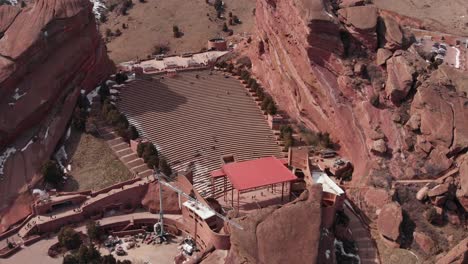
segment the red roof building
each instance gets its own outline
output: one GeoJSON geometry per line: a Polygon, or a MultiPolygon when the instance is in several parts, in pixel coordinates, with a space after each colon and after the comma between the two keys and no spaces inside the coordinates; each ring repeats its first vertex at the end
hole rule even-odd
{"type": "MultiPolygon", "coordinates": [[[[238,193],[238,205],[239,203],[239,193],[267,186],[275,186],[278,184],[282,184],[282,191],[284,188],[284,183],[289,183],[296,180],[298,178],[284,165],[287,165],[287,160],[274,157],[266,157],[253,160],[238,162],[234,162],[223,165],[221,169],[215,170],[211,172],[212,182],[214,182],[214,179],[222,177],[227,178],[233,187],[238,193]]],[[[225,195],[227,190],[225,183],[225,195]]],[[[234,190],[231,195],[234,196],[234,190]]]]}

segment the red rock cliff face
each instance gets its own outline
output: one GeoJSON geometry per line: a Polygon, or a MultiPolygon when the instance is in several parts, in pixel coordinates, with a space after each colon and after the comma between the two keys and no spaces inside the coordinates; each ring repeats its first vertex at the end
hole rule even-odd
{"type": "Polygon", "coordinates": [[[420,57],[413,47],[408,48],[398,15],[380,11],[372,6],[345,7],[335,12],[329,5],[329,1],[315,0],[301,1],[257,0],[256,13],[256,29],[249,53],[252,63],[252,71],[283,109],[295,120],[310,128],[329,132],[340,145],[340,151],[355,164],[354,183],[367,183],[367,177],[373,169],[384,170],[386,174],[397,178],[432,177],[450,167],[456,157],[468,146],[464,135],[468,134],[463,117],[468,114],[466,99],[465,80],[456,72],[446,67],[438,70],[428,69],[428,63],[420,57]],[[373,78],[363,81],[360,61],[364,61],[367,71],[373,78]],[[376,47],[380,47],[377,59],[379,66],[375,63],[376,47]],[[379,23],[385,24],[383,32],[379,23]],[[378,106],[374,107],[371,103],[377,102],[378,106]]]}
{"type": "Polygon", "coordinates": [[[13,6],[0,6],[0,149],[15,148],[15,152],[5,161],[0,183],[0,218],[0,231],[27,214],[29,208],[24,203],[25,198],[16,199],[19,194],[28,196],[27,186],[33,179],[38,179],[36,172],[43,162],[49,158],[64,131],[72,112],[81,89],[89,91],[108,76],[114,69],[113,63],[108,59],[106,49],[99,35],[92,10],[92,4],[86,0],[38,0],[24,8],[13,6]],[[12,209],[7,207],[20,200],[24,201],[12,209]]]}
{"type": "MultiPolygon", "coordinates": [[[[336,75],[343,71],[339,57],[343,51],[343,47],[340,36],[338,19],[328,11],[322,1],[270,1],[258,0],[256,10],[256,25],[258,33],[259,41],[265,43],[265,52],[260,53],[255,46],[252,57],[254,74],[259,77],[281,106],[293,117],[309,127],[329,131],[335,138],[339,139],[344,152],[354,161],[369,159],[369,153],[366,148],[366,139],[363,126],[370,126],[365,122],[369,117],[357,117],[355,111],[367,112],[371,107],[363,100],[363,96],[345,87],[340,91],[337,80],[336,75]],[[353,103],[358,97],[361,102],[353,103]]],[[[356,172],[361,174],[364,170],[362,165],[356,172]]],[[[368,113],[375,115],[380,116],[376,113],[368,113]]]]}

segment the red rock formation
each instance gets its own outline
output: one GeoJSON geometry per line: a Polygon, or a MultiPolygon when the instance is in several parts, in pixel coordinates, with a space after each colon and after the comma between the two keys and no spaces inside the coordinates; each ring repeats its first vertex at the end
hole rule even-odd
{"type": "MultiPolygon", "coordinates": [[[[299,198],[295,201],[276,209],[272,207],[261,209],[251,213],[249,215],[238,220],[239,224],[243,226],[245,230],[237,230],[231,234],[231,249],[226,259],[226,263],[316,263],[318,258],[327,259],[325,255],[326,249],[319,250],[319,245],[321,234],[320,224],[321,214],[320,202],[322,194],[321,187],[318,185],[313,186],[299,198]]],[[[333,253],[328,257],[333,258],[333,253]]]]}
{"type": "MultiPolygon", "coordinates": [[[[142,205],[150,211],[154,213],[159,212],[160,207],[159,190],[159,186],[157,182],[153,182],[149,184],[148,189],[145,195],[142,200],[142,205]]],[[[172,190],[166,187],[162,189],[163,203],[163,211],[166,213],[180,213],[179,202],[178,194],[172,190]]]]}
{"type": "Polygon", "coordinates": [[[296,121],[312,129],[329,132],[339,145],[341,154],[350,158],[356,166],[353,175],[355,183],[366,183],[367,179],[359,179],[364,175],[374,175],[372,171],[383,164],[387,174],[397,178],[433,177],[453,165],[453,157],[467,147],[468,123],[463,121],[468,113],[468,109],[462,107],[466,101],[466,77],[456,71],[444,66],[435,71],[428,68],[428,63],[412,48],[405,51],[398,51],[390,57],[390,51],[407,46],[401,25],[419,26],[418,21],[387,11],[378,11],[384,31],[377,26],[376,30],[380,32],[380,49],[386,46],[387,50],[381,49],[377,67],[375,52],[367,51],[367,59],[359,58],[360,50],[356,47],[370,44],[367,33],[356,28],[371,29],[374,24],[373,16],[369,18],[365,11],[375,7],[349,7],[337,11],[345,25],[341,25],[327,1],[275,1],[258,0],[256,10],[256,33],[249,50],[253,72],[280,106],[296,121]],[[354,51],[349,59],[342,55],[347,51],[354,51]],[[371,79],[366,80],[363,67],[371,79]],[[379,132],[380,138],[374,138],[375,131],[379,132]],[[354,37],[346,40],[347,34],[354,37]],[[351,32],[342,33],[344,28],[351,32]]]}
{"type": "Polygon", "coordinates": [[[376,31],[377,23],[377,8],[371,4],[367,6],[358,6],[343,8],[337,11],[340,18],[345,24],[347,28],[350,33],[364,44],[367,48],[371,50],[375,50],[377,46],[377,35],[376,31]]]}
{"type": "Polygon", "coordinates": [[[403,220],[402,210],[400,206],[396,203],[389,203],[384,206],[380,212],[378,218],[377,223],[378,229],[381,235],[388,240],[392,242],[398,242],[400,234],[400,226],[403,220]]]}
{"type": "Polygon", "coordinates": [[[467,263],[468,259],[468,238],[467,238],[463,240],[446,254],[441,258],[437,260],[436,264],[447,264],[445,263],[458,264],[467,263]]]}
{"type": "MultiPolygon", "coordinates": [[[[20,200],[15,200],[19,193],[28,198],[28,184],[32,184],[41,177],[35,173],[43,162],[50,157],[68,122],[81,89],[89,91],[110,74],[114,69],[112,62],[108,59],[105,47],[97,30],[91,2],[84,0],[38,0],[24,8],[0,5],[0,114],[0,149],[7,145],[17,148],[15,154],[10,156],[4,165],[3,179],[0,183],[0,214],[1,218],[0,231],[4,230],[10,224],[19,220],[27,214],[27,210],[19,211],[4,209],[20,200]]],[[[23,199],[18,208],[25,207],[23,199]]]]}

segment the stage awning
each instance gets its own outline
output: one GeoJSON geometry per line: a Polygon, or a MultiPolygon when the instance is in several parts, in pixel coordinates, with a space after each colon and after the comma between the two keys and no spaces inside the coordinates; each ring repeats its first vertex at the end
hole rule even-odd
{"type": "Polygon", "coordinates": [[[236,190],[241,191],[275,184],[288,182],[296,180],[297,178],[284,164],[283,160],[272,157],[263,158],[247,161],[230,163],[225,165],[219,170],[213,171],[211,174],[212,177],[221,177],[224,175],[228,177],[230,182],[236,190]]]}

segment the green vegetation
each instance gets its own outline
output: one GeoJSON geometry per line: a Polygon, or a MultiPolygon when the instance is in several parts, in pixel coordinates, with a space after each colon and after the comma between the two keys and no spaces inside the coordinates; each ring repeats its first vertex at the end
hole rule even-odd
{"type": "Polygon", "coordinates": [[[334,147],[334,143],[331,138],[329,133],[325,132],[318,132],[310,131],[309,129],[305,128],[301,128],[301,133],[304,140],[308,145],[315,146],[317,147],[326,149],[327,148],[332,148],[334,147]]]}
{"type": "Polygon", "coordinates": [[[139,134],[137,130],[134,126],[130,126],[128,121],[125,115],[121,114],[115,106],[106,98],[102,105],[101,110],[101,117],[105,120],[107,124],[112,125],[116,130],[117,134],[121,137],[127,142],[130,140],[134,140],[138,138],[139,134]]]}
{"type": "Polygon", "coordinates": [[[165,158],[163,157],[162,157],[159,162],[159,167],[162,172],[167,176],[173,175],[172,174],[172,170],[170,166],[167,162],[165,158]]]}
{"type": "Polygon", "coordinates": [[[125,0],[120,10],[121,14],[123,15],[127,15],[128,13],[128,9],[129,9],[133,6],[133,2],[130,0],[125,0]]]}
{"type": "Polygon", "coordinates": [[[284,125],[280,127],[280,137],[284,142],[285,143],[283,151],[288,151],[289,147],[293,146],[294,142],[293,134],[293,130],[291,126],[287,125],[284,125]]]}
{"type": "Polygon", "coordinates": [[[178,26],[176,25],[174,25],[173,28],[173,35],[176,39],[177,38],[181,37],[181,32],[178,26]]]}
{"type": "Polygon", "coordinates": [[[160,164],[159,155],[159,154],[157,150],[154,145],[150,142],[143,142],[145,143],[140,143],[137,147],[137,154],[141,159],[142,157],[144,161],[150,169],[158,168],[160,164]]]}
{"type": "Polygon", "coordinates": [[[106,82],[102,82],[98,91],[98,95],[100,96],[100,100],[102,104],[110,95],[110,90],[106,82]]]}
{"type": "Polygon", "coordinates": [[[86,126],[86,122],[89,115],[88,111],[87,110],[90,104],[85,94],[80,94],[79,99],[78,97],[76,108],[75,106],[74,112],[72,118],[72,127],[80,131],[84,131],[86,126]]]}
{"type": "Polygon", "coordinates": [[[62,227],[58,234],[58,238],[60,245],[64,247],[69,250],[71,250],[79,248],[82,243],[82,241],[79,234],[73,229],[71,227],[65,226],[66,227],[62,227]]]}
{"type": "Polygon", "coordinates": [[[100,225],[95,221],[89,221],[86,225],[87,234],[91,241],[101,241],[101,239],[104,234],[104,233],[100,225]]]}
{"type": "Polygon", "coordinates": [[[78,251],[74,253],[66,255],[63,260],[63,264],[102,264],[131,264],[131,261],[127,260],[119,261],[121,260],[116,260],[114,256],[110,254],[108,255],[102,256],[99,251],[92,244],[88,246],[84,245],[81,245],[78,251]]]}
{"type": "Polygon", "coordinates": [[[44,178],[45,182],[49,183],[55,186],[56,186],[62,181],[64,174],[63,172],[56,161],[50,160],[43,164],[43,165],[41,169],[41,172],[44,178]]]}
{"type": "Polygon", "coordinates": [[[115,75],[115,80],[118,85],[123,84],[127,79],[128,81],[128,77],[125,73],[119,72],[115,75]]]}
{"type": "Polygon", "coordinates": [[[261,106],[261,109],[265,111],[266,112],[271,115],[275,115],[277,113],[277,109],[275,103],[271,97],[269,96],[265,96],[263,99],[261,106]]]}

